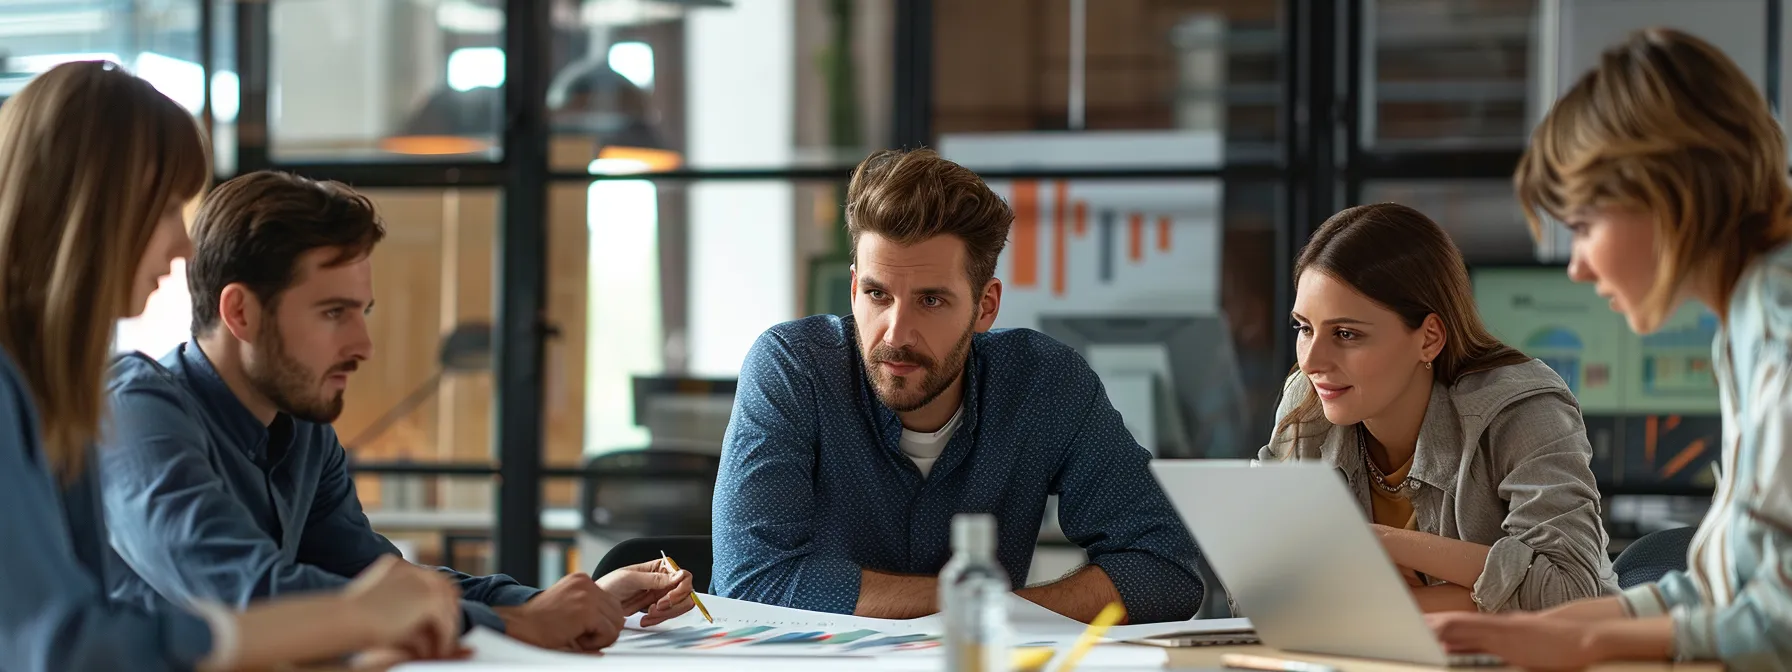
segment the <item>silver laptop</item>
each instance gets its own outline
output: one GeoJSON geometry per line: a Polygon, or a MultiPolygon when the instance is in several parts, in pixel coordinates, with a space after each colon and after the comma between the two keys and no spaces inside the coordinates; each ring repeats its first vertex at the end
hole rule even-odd
{"type": "Polygon", "coordinates": [[[1321,464],[1277,464],[1252,467],[1247,461],[1155,460],[1151,467],[1213,569],[1265,645],[1288,651],[1388,660],[1440,667],[1498,665],[1496,656],[1448,656],[1429,628],[1414,598],[1376,539],[1336,470],[1321,464]]]}

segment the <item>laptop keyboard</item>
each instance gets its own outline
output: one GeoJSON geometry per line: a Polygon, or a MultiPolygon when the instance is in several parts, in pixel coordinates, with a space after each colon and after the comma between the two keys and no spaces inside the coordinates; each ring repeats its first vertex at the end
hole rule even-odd
{"type": "Polygon", "coordinates": [[[1490,654],[1452,654],[1447,657],[1447,664],[1451,667],[1500,667],[1506,664],[1500,657],[1490,654]]]}

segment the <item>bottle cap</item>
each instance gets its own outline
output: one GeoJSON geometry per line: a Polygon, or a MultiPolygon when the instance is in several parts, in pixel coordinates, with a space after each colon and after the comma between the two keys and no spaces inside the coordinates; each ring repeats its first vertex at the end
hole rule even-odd
{"type": "Polygon", "coordinates": [[[955,554],[967,554],[988,555],[993,554],[995,546],[996,524],[993,516],[986,513],[967,513],[954,515],[952,527],[952,546],[955,554]]]}

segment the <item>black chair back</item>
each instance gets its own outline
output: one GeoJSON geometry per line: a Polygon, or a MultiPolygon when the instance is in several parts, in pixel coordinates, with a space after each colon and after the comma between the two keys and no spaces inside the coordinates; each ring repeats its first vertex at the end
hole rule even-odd
{"type": "Polygon", "coordinates": [[[606,539],[625,539],[637,537],[707,534],[711,531],[711,503],[720,460],[718,455],[665,448],[651,448],[610,452],[592,458],[583,466],[584,484],[581,493],[584,531],[606,539]]]}
{"type": "Polygon", "coordinates": [[[710,535],[692,535],[686,536],[639,537],[620,543],[605,554],[591,574],[595,577],[600,577],[621,567],[660,559],[662,551],[682,569],[691,572],[694,589],[701,593],[709,593],[713,559],[710,535]]]}
{"type": "Polygon", "coordinates": [[[1689,548],[1696,531],[1695,527],[1681,527],[1653,532],[1645,535],[1628,546],[1614,561],[1614,571],[1618,576],[1620,587],[1624,589],[1657,581],[1670,570],[1684,571],[1687,566],[1689,548]]]}

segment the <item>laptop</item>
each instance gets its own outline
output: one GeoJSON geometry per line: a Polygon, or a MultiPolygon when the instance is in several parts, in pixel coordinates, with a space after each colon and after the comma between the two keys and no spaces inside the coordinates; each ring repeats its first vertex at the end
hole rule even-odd
{"type": "Polygon", "coordinates": [[[1448,655],[1433,635],[1409,589],[1381,547],[1335,468],[1315,463],[1274,464],[1252,467],[1248,461],[1189,460],[1152,462],[1152,470],[1215,571],[1264,644],[1287,651],[1396,661],[1435,667],[1500,666],[1499,658],[1486,655],[1448,655]]]}

